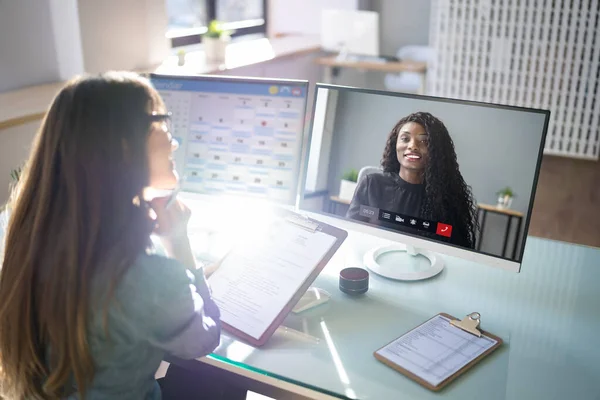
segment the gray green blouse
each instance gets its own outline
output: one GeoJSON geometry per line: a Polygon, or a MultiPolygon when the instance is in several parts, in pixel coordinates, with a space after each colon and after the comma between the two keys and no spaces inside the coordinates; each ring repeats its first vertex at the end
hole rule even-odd
{"type": "MultiPolygon", "coordinates": [[[[105,331],[103,306],[95,305],[89,335],[90,349],[95,362],[96,372],[91,388],[86,392],[86,399],[161,399],[160,389],[154,378],[154,374],[166,354],[186,359],[196,358],[209,354],[220,344],[220,314],[217,306],[210,297],[209,290],[202,268],[192,272],[177,261],[160,255],[143,254],[127,271],[117,285],[112,303],[108,308],[107,319],[109,337],[105,331]]],[[[96,295],[106,289],[105,283],[97,286],[96,295]]]]}
{"type": "MultiPolygon", "coordinates": [[[[202,269],[190,271],[177,261],[158,254],[142,254],[117,283],[112,301],[107,309],[106,318],[109,336],[104,329],[104,305],[102,299],[107,289],[107,282],[98,278],[92,285],[92,312],[88,336],[91,353],[95,364],[95,375],[91,386],[86,394],[86,400],[115,399],[161,399],[160,389],[154,378],[155,373],[166,354],[185,359],[197,358],[211,353],[220,343],[220,314],[217,306],[210,297],[208,286],[202,269]]],[[[3,258],[4,234],[9,214],[0,211],[0,262],[3,258]]],[[[155,243],[157,253],[163,251],[159,242],[155,243]]],[[[68,399],[78,399],[79,395],[73,395],[68,399]]]]}

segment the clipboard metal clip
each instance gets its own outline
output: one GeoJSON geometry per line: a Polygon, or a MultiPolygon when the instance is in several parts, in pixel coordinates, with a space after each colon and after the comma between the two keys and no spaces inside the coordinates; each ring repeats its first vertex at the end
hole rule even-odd
{"type": "Polygon", "coordinates": [[[481,337],[481,333],[478,329],[480,322],[480,313],[476,312],[473,312],[464,317],[462,320],[463,321],[455,320],[450,321],[451,324],[461,329],[478,337],[481,337]]]}
{"type": "Polygon", "coordinates": [[[316,232],[320,224],[311,220],[307,217],[303,215],[297,214],[292,214],[287,217],[286,220],[307,230],[313,233],[316,232]]]}

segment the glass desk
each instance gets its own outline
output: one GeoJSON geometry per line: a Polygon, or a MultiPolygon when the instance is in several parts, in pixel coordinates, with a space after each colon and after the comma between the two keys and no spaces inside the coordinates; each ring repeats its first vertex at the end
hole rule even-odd
{"type": "MultiPolygon", "coordinates": [[[[291,314],[284,324],[319,340],[301,340],[276,333],[263,348],[254,348],[236,340],[224,333],[220,347],[210,357],[210,364],[218,365],[217,360],[233,365],[247,376],[275,378],[281,382],[312,391],[315,398],[402,399],[454,398],[459,399],[482,397],[488,399],[600,399],[600,389],[597,380],[600,375],[600,289],[600,250],[536,238],[528,238],[521,274],[517,274],[445,256],[446,268],[436,277],[422,282],[399,282],[386,279],[371,273],[369,291],[360,297],[351,297],[338,290],[338,273],[343,267],[362,266],[362,256],[367,250],[385,243],[382,239],[352,231],[351,225],[339,220],[321,216],[313,217],[348,230],[350,236],[313,285],[329,292],[333,296],[329,302],[299,315],[291,314]],[[439,393],[431,392],[376,360],[372,352],[441,311],[460,318],[473,311],[481,312],[481,327],[503,338],[506,344],[439,393]]],[[[201,246],[199,237],[193,241],[201,246]]]]}
{"type": "MultiPolygon", "coordinates": [[[[197,361],[234,371],[257,380],[320,399],[345,398],[372,399],[431,399],[440,397],[463,400],[478,397],[489,399],[600,399],[600,311],[600,249],[590,248],[535,238],[528,238],[521,274],[517,274],[445,256],[446,267],[441,274],[427,281],[402,283],[382,278],[371,273],[369,291],[361,297],[349,297],[338,290],[338,271],[347,266],[361,266],[364,252],[385,242],[378,238],[353,232],[350,224],[318,215],[320,221],[335,224],[349,231],[348,239],[313,285],[326,290],[333,296],[329,302],[299,315],[291,315],[284,324],[319,340],[302,340],[276,333],[264,347],[256,349],[236,340],[224,333],[220,347],[210,356],[197,361]],[[373,356],[374,351],[439,312],[446,312],[459,318],[473,311],[481,312],[482,328],[502,337],[505,342],[503,346],[439,393],[431,392],[379,362],[373,356]]],[[[227,221],[228,217],[193,206],[195,223],[213,225],[203,229],[195,228],[194,243],[198,254],[220,256],[228,247],[213,234],[215,227],[227,221]]]]}

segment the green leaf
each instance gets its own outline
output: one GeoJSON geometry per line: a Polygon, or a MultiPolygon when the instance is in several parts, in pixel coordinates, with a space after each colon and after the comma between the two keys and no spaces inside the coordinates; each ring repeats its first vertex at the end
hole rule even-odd
{"type": "Polygon", "coordinates": [[[232,30],[225,30],[221,21],[216,20],[212,20],[209,24],[207,30],[208,31],[202,35],[211,38],[217,38],[230,36],[234,31],[232,30]]]}
{"type": "Polygon", "coordinates": [[[510,187],[505,187],[497,192],[497,195],[500,196],[505,196],[514,197],[514,193],[510,187]]]}
{"type": "Polygon", "coordinates": [[[12,180],[16,182],[18,182],[20,178],[22,171],[22,167],[17,167],[19,168],[13,169],[11,170],[10,175],[12,180]]]}
{"type": "Polygon", "coordinates": [[[342,179],[345,180],[353,182],[357,182],[358,178],[358,171],[354,169],[349,169],[351,170],[348,170],[343,174],[342,179]]]}

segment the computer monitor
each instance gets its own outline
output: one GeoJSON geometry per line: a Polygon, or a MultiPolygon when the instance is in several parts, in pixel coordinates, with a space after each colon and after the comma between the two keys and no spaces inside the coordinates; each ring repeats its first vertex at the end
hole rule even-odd
{"type": "Polygon", "coordinates": [[[191,193],[227,196],[246,196],[253,199],[262,199],[277,203],[294,204],[297,197],[298,181],[304,132],[308,85],[308,81],[214,76],[174,76],[150,74],[150,80],[165,102],[168,110],[172,113],[171,133],[179,143],[179,148],[175,153],[176,169],[182,179],[182,190],[191,193]]]}
{"type": "Polygon", "coordinates": [[[371,56],[379,56],[379,13],[371,11],[326,9],[322,11],[321,28],[321,45],[324,50],[338,53],[371,56]]]}
{"type": "Polygon", "coordinates": [[[434,263],[436,254],[441,253],[519,272],[527,234],[549,118],[549,111],[414,95],[318,84],[315,92],[314,117],[309,136],[309,144],[301,186],[303,190],[297,207],[301,210],[332,215],[351,222],[354,229],[406,244],[410,253],[416,247],[434,263]],[[358,180],[355,187],[342,179],[358,180]]]}

